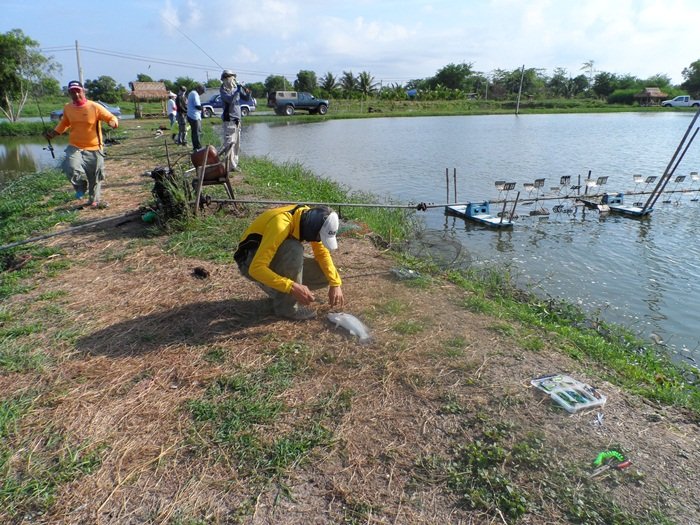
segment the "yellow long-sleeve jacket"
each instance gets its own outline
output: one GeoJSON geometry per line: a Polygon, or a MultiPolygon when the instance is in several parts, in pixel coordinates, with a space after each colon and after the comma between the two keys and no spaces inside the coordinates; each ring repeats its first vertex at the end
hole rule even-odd
{"type": "Polygon", "coordinates": [[[60,135],[70,128],[69,143],[79,149],[91,151],[99,150],[103,145],[101,128],[99,122],[102,121],[109,123],[112,128],[118,126],[118,118],[99,104],[89,100],[82,106],[77,106],[72,103],[67,103],[64,107],[63,115],[54,131],[60,135]]]}
{"type": "MultiPolygon", "coordinates": [[[[249,275],[258,282],[284,293],[289,293],[294,283],[291,279],[279,275],[270,269],[270,264],[281,244],[288,238],[300,239],[300,222],[302,213],[310,208],[306,206],[298,207],[289,205],[268,210],[264,212],[254,220],[241,237],[241,242],[256,234],[261,236],[260,244],[248,270],[249,275]]],[[[342,282],[333,262],[329,250],[320,242],[310,242],[314,257],[328,280],[330,286],[341,286],[342,282]]]]}

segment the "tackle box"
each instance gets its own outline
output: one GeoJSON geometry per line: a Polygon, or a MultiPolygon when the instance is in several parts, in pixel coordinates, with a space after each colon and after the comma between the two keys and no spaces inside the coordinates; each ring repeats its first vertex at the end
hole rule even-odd
{"type": "Polygon", "coordinates": [[[595,388],[587,384],[581,382],[567,375],[557,374],[553,374],[536,378],[531,380],[531,384],[536,388],[550,395],[552,399],[570,413],[575,413],[583,410],[605,405],[606,400],[606,396],[595,388]]]}

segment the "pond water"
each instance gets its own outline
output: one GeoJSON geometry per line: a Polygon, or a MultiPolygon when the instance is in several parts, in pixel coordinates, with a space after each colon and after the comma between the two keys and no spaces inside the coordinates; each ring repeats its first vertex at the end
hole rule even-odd
{"type": "Polygon", "coordinates": [[[54,154],[57,159],[53,159],[47,148],[47,142],[39,138],[12,138],[2,137],[0,141],[0,188],[25,173],[32,173],[58,165],[65,145],[59,146],[54,143],[54,154]]]}
{"type": "MultiPolygon", "coordinates": [[[[567,193],[560,185],[561,176],[571,176],[571,185],[588,178],[608,177],[606,185],[590,191],[649,191],[654,187],[634,183],[634,175],[661,177],[694,115],[672,112],[565,115],[519,115],[338,120],[306,124],[292,124],[281,118],[279,123],[261,123],[244,127],[242,150],[246,155],[266,156],[277,162],[299,162],[321,176],[340,182],[354,190],[364,190],[402,202],[444,203],[447,199],[445,169],[451,182],[456,171],[458,202],[498,199],[495,180],[513,181],[525,201],[537,194],[525,191],[523,184],[545,178],[543,189],[548,195],[567,193]]],[[[569,201],[548,201],[548,210],[560,203],[569,213],[550,213],[548,217],[529,216],[532,205],[519,206],[513,230],[496,231],[444,216],[440,208],[422,213],[426,228],[439,231],[448,240],[459,240],[475,266],[507,266],[519,282],[546,295],[577,303],[593,316],[625,325],[645,338],[661,338],[673,354],[692,363],[700,360],[700,249],[696,235],[700,214],[700,182],[692,180],[689,173],[700,170],[700,144],[693,142],[674,175],[686,175],[685,183],[667,188],[688,190],[660,199],[650,218],[641,221],[568,206],[569,201]]]]}

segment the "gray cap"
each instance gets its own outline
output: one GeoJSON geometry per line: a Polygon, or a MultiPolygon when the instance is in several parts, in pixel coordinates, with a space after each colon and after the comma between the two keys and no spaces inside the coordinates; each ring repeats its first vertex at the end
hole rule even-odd
{"type": "Polygon", "coordinates": [[[233,71],[229,69],[226,69],[222,71],[221,76],[221,80],[222,80],[227,77],[234,76],[232,77],[236,77],[236,75],[233,71]]]}

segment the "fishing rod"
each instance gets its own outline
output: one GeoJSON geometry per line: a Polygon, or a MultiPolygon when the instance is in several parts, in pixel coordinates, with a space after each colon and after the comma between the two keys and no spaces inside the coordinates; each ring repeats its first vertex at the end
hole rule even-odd
{"type": "MultiPolygon", "coordinates": [[[[696,128],[693,134],[686,144],[684,149],[671,171],[667,175],[660,188],[653,197],[650,197],[651,204],[647,207],[653,207],[656,203],[660,195],[665,192],[666,186],[671,179],[680,163],[697,135],[700,128],[696,128]]],[[[669,191],[670,194],[673,191],[669,191]]]]}
{"type": "Polygon", "coordinates": [[[0,247],[0,251],[35,242],[70,233],[81,230],[85,228],[120,219],[129,219],[141,214],[143,212],[136,210],[138,211],[132,211],[119,215],[96,220],[62,230],[14,242],[1,246],[0,247]]]}
{"type": "MultiPolygon", "coordinates": [[[[421,211],[426,211],[430,209],[473,204],[474,203],[470,201],[459,203],[428,203],[422,202],[414,204],[392,204],[348,203],[310,202],[303,203],[310,206],[317,206],[324,205],[332,207],[384,208],[389,209],[405,209],[421,211]]],[[[300,204],[298,201],[280,200],[231,199],[219,199],[213,198],[208,200],[209,203],[220,204],[251,204],[274,205],[300,204]]],[[[516,204],[526,205],[533,204],[536,200],[519,200],[520,192],[518,192],[518,196],[514,200],[506,199],[499,199],[488,201],[491,204],[516,204]]],[[[540,201],[563,200],[576,200],[581,201],[585,198],[581,195],[571,195],[569,196],[544,196],[537,199],[540,201]]],[[[650,190],[645,192],[637,192],[623,193],[628,196],[647,195],[653,194],[650,190]]],[[[688,193],[688,190],[681,189],[677,190],[665,190],[663,194],[688,193]]],[[[593,195],[592,197],[600,197],[603,195],[593,195]]],[[[193,200],[190,204],[194,204],[193,200]]]]}
{"type": "MultiPolygon", "coordinates": [[[[448,204],[438,204],[421,202],[416,204],[382,204],[360,203],[343,203],[321,202],[303,202],[303,204],[310,206],[348,207],[369,208],[404,209],[422,211],[426,211],[433,208],[442,208],[448,206],[448,204]]],[[[279,200],[231,199],[210,199],[206,202],[218,204],[249,204],[278,205],[288,205],[299,204],[299,201],[279,200]]],[[[464,203],[450,203],[449,206],[460,205],[466,205],[471,203],[468,202],[464,203]]],[[[190,204],[194,204],[193,200],[190,204]]]]}
{"type": "Polygon", "coordinates": [[[201,51],[216,65],[220,68],[225,69],[221,65],[190,37],[182,31],[179,27],[168,20],[163,19],[168,23],[174,28],[201,51]]]}
{"type": "MultiPolygon", "coordinates": [[[[696,112],[687,129],[670,160],[662,176],[648,199],[645,203],[642,209],[642,213],[653,206],[656,202],[660,193],[665,187],[673,172],[670,170],[675,170],[674,164],[690,133],[696,121],[700,115],[700,107],[696,112]]],[[[697,133],[697,128],[695,133],[691,139],[691,143],[697,133]]],[[[683,153],[684,154],[690,144],[690,142],[686,147],[683,153]]]]}
{"type": "Polygon", "coordinates": [[[38,111],[42,124],[44,132],[44,137],[47,141],[48,147],[42,149],[48,149],[53,159],[55,159],[54,148],[51,142],[51,140],[47,135],[48,130],[43,117],[37,96],[32,88],[32,94],[36,104],[38,111]]]}

